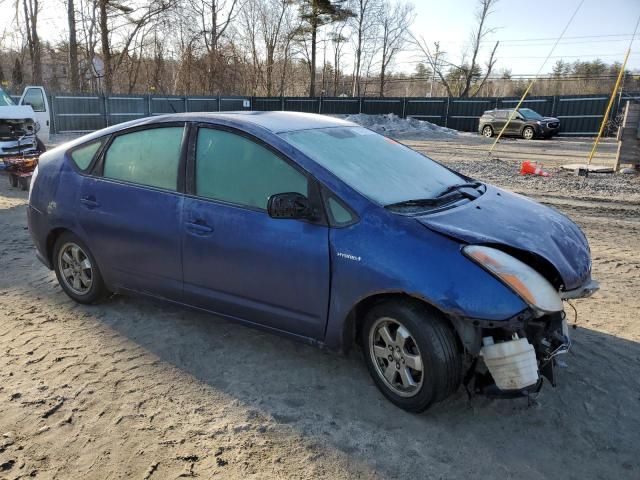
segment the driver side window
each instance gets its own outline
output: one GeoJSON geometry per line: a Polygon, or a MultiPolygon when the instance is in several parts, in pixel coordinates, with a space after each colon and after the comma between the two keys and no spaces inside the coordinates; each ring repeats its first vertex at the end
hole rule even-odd
{"type": "Polygon", "coordinates": [[[273,194],[291,192],[296,192],[308,196],[308,180],[306,176],[270,150],[243,136],[226,131],[207,128],[201,128],[198,133],[196,148],[195,171],[195,192],[198,196],[266,210],[268,198],[273,194]]]}

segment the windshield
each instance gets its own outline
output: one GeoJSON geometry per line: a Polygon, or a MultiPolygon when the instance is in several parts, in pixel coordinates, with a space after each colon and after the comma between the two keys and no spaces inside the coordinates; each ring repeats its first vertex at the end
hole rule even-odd
{"type": "Polygon", "coordinates": [[[526,108],[522,108],[518,110],[521,115],[526,119],[531,120],[539,120],[543,119],[543,116],[542,116],[533,110],[526,108]]]}
{"type": "Polygon", "coordinates": [[[11,106],[15,105],[15,104],[9,95],[5,93],[1,88],[0,90],[0,106],[11,106]]]}
{"type": "Polygon", "coordinates": [[[444,190],[463,181],[461,177],[426,157],[392,140],[361,127],[338,127],[287,132],[280,135],[286,140],[356,190],[373,201],[383,206],[416,199],[435,198],[444,190]]]}

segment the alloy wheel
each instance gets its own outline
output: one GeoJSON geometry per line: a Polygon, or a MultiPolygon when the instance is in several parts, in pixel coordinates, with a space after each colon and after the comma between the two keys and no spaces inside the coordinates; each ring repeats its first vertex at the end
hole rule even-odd
{"type": "Polygon", "coordinates": [[[417,394],[422,385],[424,376],[422,357],[416,342],[410,332],[402,323],[395,319],[387,317],[377,319],[369,332],[369,348],[371,357],[377,373],[387,386],[396,394],[403,397],[411,397],[417,394]]]}
{"type": "Polygon", "coordinates": [[[483,128],[483,135],[488,138],[492,137],[493,136],[493,132],[491,127],[487,126],[483,128]]]}
{"type": "Polygon", "coordinates": [[[70,242],[64,244],[59,251],[58,264],[62,279],[68,288],[77,295],[85,295],[90,291],[93,281],[93,267],[89,258],[82,248],[74,243],[70,242]]]}
{"type": "Polygon", "coordinates": [[[525,128],[523,132],[523,137],[528,140],[529,140],[533,139],[534,135],[533,129],[529,128],[525,128]]]}

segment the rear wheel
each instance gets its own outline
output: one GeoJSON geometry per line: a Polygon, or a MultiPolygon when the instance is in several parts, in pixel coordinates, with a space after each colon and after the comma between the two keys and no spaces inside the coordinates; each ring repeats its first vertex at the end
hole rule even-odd
{"type": "Polygon", "coordinates": [[[57,278],[61,286],[67,295],[77,302],[84,304],[96,303],[108,296],[109,292],[106,287],[94,257],[84,243],[69,231],[59,237],[54,245],[53,256],[53,262],[57,278]]]}
{"type": "Polygon", "coordinates": [[[10,186],[13,187],[17,187],[18,185],[18,176],[12,173],[10,175],[9,173],[9,178],[10,186]]]}
{"type": "Polygon", "coordinates": [[[527,140],[532,140],[535,136],[535,132],[533,128],[529,126],[528,126],[523,129],[522,133],[522,137],[527,140]]]}
{"type": "Polygon", "coordinates": [[[433,403],[444,399],[456,391],[460,384],[462,372],[462,359],[454,333],[444,319],[436,312],[421,305],[410,302],[386,302],[373,307],[366,315],[360,339],[368,369],[376,385],[391,402],[405,410],[413,412],[421,412],[433,403]]]}
{"type": "Polygon", "coordinates": [[[46,147],[44,143],[40,138],[36,137],[36,144],[38,153],[42,154],[43,153],[47,151],[46,147]]]}
{"type": "Polygon", "coordinates": [[[488,138],[490,138],[492,137],[494,133],[493,128],[489,125],[487,125],[483,127],[482,131],[482,135],[488,138]]]}

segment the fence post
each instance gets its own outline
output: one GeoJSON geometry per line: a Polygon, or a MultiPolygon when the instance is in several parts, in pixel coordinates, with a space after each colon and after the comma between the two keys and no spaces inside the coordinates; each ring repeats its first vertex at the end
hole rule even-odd
{"type": "Polygon", "coordinates": [[[320,114],[322,113],[322,109],[323,97],[321,96],[319,97],[318,106],[318,113],[320,114]]]}
{"type": "Polygon", "coordinates": [[[447,127],[448,127],[449,109],[450,98],[448,95],[446,98],[446,102],[444,120],[444,126],[447,127]]]}
{"type": "Polygon", "coordinates": [[[218,93],[217,98],[218,112],[222,111],[221,110],[221,97],[218,93]]]}
{"type": "Polygon", "coordinates": [[[362,112],[362,97],[359,97],[359,112],[357,113],[361,114],[362,112]]]}
{"type": "Polygon", "coordinates": [[[402,112],[402,118],[406,118],[406,110],[407,98],[405,97],[403,97],[402,112]]]}
{"type": "Polygon", "coordinates": [[[551,115],[549,116],[556,117],[556,113],[557,99],[558,98],[557,96],[553,96],[552,99],[552,104],[551,115]]]}
{"type": "Polygon", "coordinates": [[[57,121],[55,112],[57,107],[54,105],[55,99],[55,94],[51,94],[50,101],[49,103],[51,112],[50,127],[50,132],[53,133],[58,133],[57,130],[57,121]]]}
{"type": "Polygon", "coordinates": [[[103,96],[102,94],[103,112],[105,123],[105,127],[111,126],[109,124],[108,99],[108,97],[105,93],[103,96]]]}

